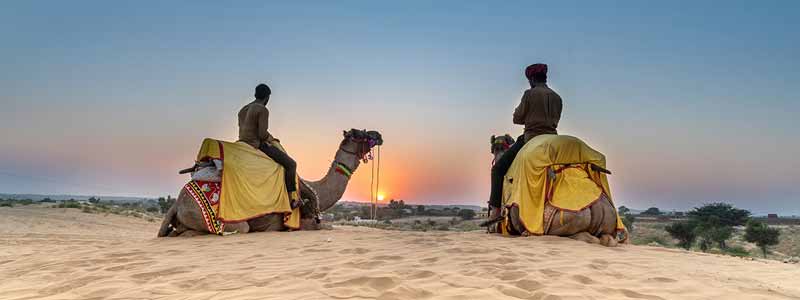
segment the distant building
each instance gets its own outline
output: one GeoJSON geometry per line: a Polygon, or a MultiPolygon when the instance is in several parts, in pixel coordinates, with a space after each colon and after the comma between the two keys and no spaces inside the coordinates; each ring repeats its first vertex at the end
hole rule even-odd
{"type": "Polygon", "coordinates": [[[777,219],[780,217],[776,214],[768,214],[767,217],[769,219],[777,219]]]}
{"type": "Polygon", "coordinates": [[[477,218],[488,218],[488,211],[479,211],[481,212],[477,212],[476,215],[477,218]]]}

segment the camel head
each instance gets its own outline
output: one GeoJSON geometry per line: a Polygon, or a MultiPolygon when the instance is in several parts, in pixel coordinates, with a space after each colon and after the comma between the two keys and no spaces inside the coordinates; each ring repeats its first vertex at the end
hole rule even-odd
{"type": "Polygon", "coordinates": [[[365,130],[351,129],[351,130],[343,132],[344,138],[340,145],[340,150],[353,155],[359,160],[365,161],[370,158],[368,155],[373,148],[383,144],[382,135],[377,131],[369,131],[365,130]]]}
{"type": "Polygon", "coordinates": [[[504,134],[506,135],[498,136],[492,135],[490,141],[490,152],[495,156],[495,161],[513,145],[515,141],[513,137],[508,134],[504,134]]]}

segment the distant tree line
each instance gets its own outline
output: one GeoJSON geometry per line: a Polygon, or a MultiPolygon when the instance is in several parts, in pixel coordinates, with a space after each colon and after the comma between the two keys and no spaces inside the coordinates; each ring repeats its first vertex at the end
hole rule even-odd
{"type": "MultiPolygon", "coordinates": [[[[756,244],[760,249],[765,258],[770,246],[777,245],[779,241],[780,231],[775,228],[771,228],[766,224],[753,219],[749,211],[736,208],[726,203],[711,203],[693,209],[686,214],[687,220],[674,222],[663,228],[670,236],[678,241],[678,246],[688,250],[695,246],[704,252],[709,251],[714,245],[722,251],[734,253],[741,250],[728,248],[727,242],[733,235],[736,226],[746,226],[744,240],[756,244]]],[[[625,205],[618,208],[619,215],[629,232],[634,232],[636,217],[625,205]]],[[[656,207],[652,207],[640,213],[641,216],[660,216],[665,214],[656,207]]]]}
{"type": "MultiPolygon", "coordinates": [[[[423,205],[408,205],[402,200],[391,199],[386,206],[378,207],[377,212],[378,219],[383,220],[387,220],[396,219],[413,216],[424,216],[439,217],[443,216],[454,217],[459,217],[464,220],[472,220],[478,215],[473,209],[461,209],[457,207],[430,208],[423,205]]],[[[357,217],[364,219],[370,218],[370,206],[367,204],[356,207],[349,207],[342,204],[338,204],[326,212],[334,215],[334,219],[343,219],[348,220],[357,217]]]]}

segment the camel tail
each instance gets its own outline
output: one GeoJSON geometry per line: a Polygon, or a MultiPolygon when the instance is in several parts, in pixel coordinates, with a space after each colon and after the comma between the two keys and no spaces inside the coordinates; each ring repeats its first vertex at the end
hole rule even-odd
{"type": "Polygon", "coordinates": [[[169,235],[174,229],[172,225],[177,223],[176,216],[177,218],[177,201],[175,201],[169,209],[166,214],[163,220],[160,228],[158,233],[158,237],[165,237],[169,235]]]}

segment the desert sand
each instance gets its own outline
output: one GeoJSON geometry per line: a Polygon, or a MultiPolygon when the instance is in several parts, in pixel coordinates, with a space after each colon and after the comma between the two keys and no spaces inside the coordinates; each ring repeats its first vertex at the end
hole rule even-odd
{"type": "Polygon", "coordinates": [[[508,238],[477,232],[403,232],[354,227],[337,227],[333,230],[270,233],[186,238],[154,238],[159,224],[131,217],[83,213],[75,209],[17,207],[0,209],[0,299],[442,299],[787,299],[800,298],[800,266],[771,261],[752,260],[653,247],[625,245],[614,249],[555,237],[508,238]]]}

